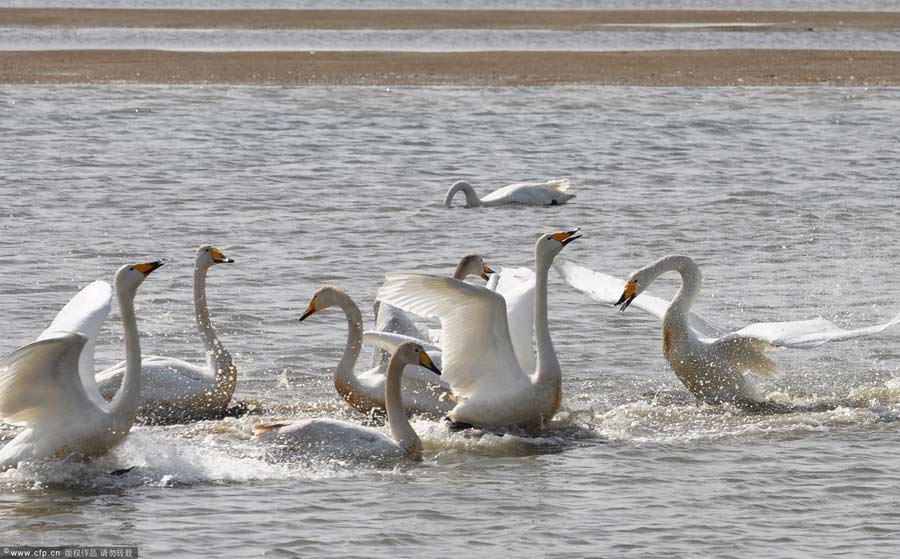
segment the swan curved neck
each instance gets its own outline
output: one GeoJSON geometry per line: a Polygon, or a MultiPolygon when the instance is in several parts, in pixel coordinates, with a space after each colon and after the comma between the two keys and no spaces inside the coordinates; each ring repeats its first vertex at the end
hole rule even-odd
{"type": "Polygon", "coordinates": [[[553,344],[549,329],[548,316],[548,273],[553,257],[547,257],[536,251],[535,256],[535,262],[536,284],[534,306],[534,330],[537,348],[537,369],[533,378],[535,385],[541,390],[546,392],[546,398],[551,402],[549,414],[542,419],[548,421],[558,408],[561,400],[561,383],[562,373],[553,344]]]}
{"type": "Polygon", "coordinates": [[[363,325],[361,312],[356,303],[345,293],[341,292],[337,294],[337,304],[345,314],[348,328],[347,341],[341,358],[334,372],[334,380],[335,388],[344,399],[348,399],[354,393],[358,395],[362,393],[362,386],[354,372],[355,366],[362,348],[363,325]]]}
{"type": "Polygon", "coordinates": [[[389,362],[386,374],[385,389],[385,405],[390,433],[393,439],[402,447],[409,458],[416,459],[421,459],[422,446],[421,441],[415,431],[410,424],[403,407],[402,399],[401,382],[405,363],[395,355],[389,362]]]}
{"type": "Polygon", "coordinates": [[[117,424],[116,428],[126,431],[130,428],[137,414],[140,397],[141,350],[139,340],[139,336],[133,302],[134,302],[135,291],[125,292],[117,287],[117,294],[123,326],[126,357],[126,363],[124,377],[121,386],[109,406],[108,411],[117,424]]]}
{"type": "Polygon", "coordinates": [[[686,317],[691,308],[697,301],[702,285],[702,277],[699,267],[690,257],[682,255],[669,255],[658,260],[649,266],[651,273],[651,282],[664,273],[674,271],[680,273],[682,284],[672,300],[666,313],[666,318],[677,315],[686,317]]]}
{"type": "Polygon", "coordinates": [[[469,274],[469,262],[463,258],[457,265],[451,277],[457,280],[464,281],[469,274]]]}
{"type": "Polygon", "coordinates": [[[237,379],[237,371],[234,365],[232,357],[219,340],[209,315],[206,293],[206,279],[210,265],[196,264],[194,271],[194,300],[195,316],[198,332],[203,342],[206,353],[207,366],[212,372],[215,378],[217,387],[229,395],[233,394],[237,379]]]}
{"type": "Polygon", "coordinates": [[[462,191],[466,198],[466,207],[481,206],[482,202],[476,193],[471,184],[465,181],[458,181],[452,185],[448,191],[443,204],[447,207],[451,207],[451,203],[453,198],[458,192],[462,191]]]}

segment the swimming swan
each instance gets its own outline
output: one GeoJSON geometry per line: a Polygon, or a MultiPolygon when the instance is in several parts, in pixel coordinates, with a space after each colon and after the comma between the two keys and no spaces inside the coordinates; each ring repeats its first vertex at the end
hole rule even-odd
{"type": "MultiPolygon", "coordinates": [[[[303,321],[315,313],[333,306],[339,306],[346,316],[348,329],[347,340],[343,354],[334,372],[334,385],[339,395],[354,408],[364,414],[385,409],[386,363],[370,369],[357,375],[354,370],[363,342],[362,317],[359,308],[349,295],[337,287],[326,286],[319,289],[311,299],[299,321],[303,321]]],[[[409,414],[422,414],[441,417],[455,406],[450,389],[440,377],[420,367],[410,366],[404,372],[402,382],[404,410],[409,414]]]]}
{"type": "Polygon", "coordinates": [[[663,320],[663,354],[678,377],[697,398],[708,403],[726,402],[753,407],[765,402],[752,379],[744,373],[766,378],[774,377],[777,370],[775,363],[765,354],[771,348],[814,348],[827,342],[845,340],[879,332],[900,321],[900,314],[887,323],[865,328],[846,330],[822,318],[801,321],[756,323],[736,331],[729,332],[701,318],[690,310],[699,297],[702,281],[699,267],[691,258],[681,255],[668,255],[630,274],[626,281],[593,271],[566,261],[559,262],[556,267],[567,283],[597,301],[619,305],[622,312],[631,304],[663,320]],[[643,292],[659,276],[670,271],[679,272],[683,283],[671,303],[643,292]]]}
{"type": "Polygon", "coordinates": [[[255,428],[254,433],[259,439],[300,448],[320,456],[343,459],[351,458],[364,459],[397,459],[405,457],[415,460],[422,460],[422,443],[406,417],[401,391],[401,379],[404,375],[404,368],[413,365],[421,366],[440,376],[440,371],[433,363],[421,345],[411,342],[405,342],[399,346],[388,363],[383,398],[386,404],[387,418],[390,434],[390,438],[379,431],[343,421],[326,418],[316,418],[285,424],[262,425],[255,428]]]}
{"type": "Polygon", "coordinates": [[[90,458],[102,455],[125,439],[135,419],[141,392],[141,357],[138,331],[133,304],[137,289],[149,274],[163,265],[162,261],[122,266],[115,275],[115,284],[123,323],[126,355],[126,370],[122,387],[111,403],[100,406],[87,396],[79,374],[79,358],[89,339],[81,333],[59,332],[52,336],[26,345],[0,358],[0,416],[8,422],[27,427],[0,450],[0,470],[16,467],[22,461],[41,459],[90,458]]]}
{"type": "Polygon", "coordinates": [[[464,193],[466,199],[465,208],[483,206],[488,207],[509,204],[519,204],[537,206],[563,205],[575,196],[566,192],[570,186],[568,179],[561,179],[543,182],[524,182],[507,185],[492,192],[483,198],[479,198],[471,184],[466,181],[457,181],[449,189],[444,200],[444,206],[451,207],[452,200],[459,190],[464,193]]]}
{"type": "Polygon", "coordinates": [[[531,430],[537,429],[552,418],[561,402],[561,370],[554,350],[547,319],[547,290],[548,270],[555,256],[568,244],[579,237],[577,230],[541,235],[534,246],[536,285],[534,304],[534,331],[537,342],[537,364],[535,372],[528,373],[520,366],[511,341],[505,300],[501,295],[485,288],[444,277],[415,274],[390,274],[377,294],[378,299],[423,316],[439,318],[443,329],[443,377],[450,385],[459,403],[447,415],[456,427],[475,425],[491,428],[518,426],[531,430]]]}
{"type": "MultiPolygon", "coordinates": [[[[206,294],[206,281],[208,269],[217,264],[235,262],[213,246],[203,245],[198,248],[195,255],[194,280],[194,304],[196,324],[206,352],[206,364],[199,366],[179,359],[152,355],[143,357],[142,374],[146,385],[141,394],[140,414],[142,419],[163,423],[189,421],[223,416],[236,388],[237,370],[232,357],[219,340],[209,316],[206,294]]],[[[109,399],[118,389],[122,382],[125,364],[120,363],[97,374],[97,382],[104,397],[109,399]]]]}
{"type": "MultiPolygon", "coordinates": [[[[377,301],[373,304],[376,318],[374,331],[399,334],[415,339],[421,340],[425,338],[416,325],[414,320],[405,312],[392,306],[377,301]]],[[[461,258],[451,277],[456,279],[463,280],[470,276],[478,276],[485,280],[489,280],[489,275],[495,272],[484,263],[482,256],[475,254],[470,254],[461,258]]],[[[378,347],[373,354],[372,366],[376,367],[387,363],[391,353],[378,347]]],[[[433,333],[429,329],[429,339],[433,333]]]]}

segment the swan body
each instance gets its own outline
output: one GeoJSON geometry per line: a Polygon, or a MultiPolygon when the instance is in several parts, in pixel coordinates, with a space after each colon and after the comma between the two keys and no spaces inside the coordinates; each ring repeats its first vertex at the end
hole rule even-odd
{"type": "Polygon", "coordinates": [[[735,331],[724,330],[690,311],[700,294],[702,279],[699,267],[691,258],[681,255],[670,255],[632,273],[626,281],[586,269],[568,261],[558,262],[557,269],[567,283],[599,302],[622,305],[620,311],[632,304],[663,320],[663,352],[667,362],[682,382],[698,399],[708,403],[731,403],[753,407],[765,401],[750,375],[769,379],[777,373],[777,366],[765,353],[772,348],[814,348],[830,341],[839,341],[876,333],[900,322],[900,314],[884,324],[850,330],[844,329],[823,318],[786,322],[756,323],[735,331]],[[670,271],[679,272],[682,284],[671,303],[643,291],[658,277],[670,271]]]}
{"type": "Polygon", "coordinates": [[[388,363],[384,388],[384,398],[390,437],[374,429],[342,421],[326,418],[315,418],[288,424],[274,424],[259,426],[254,431],[259,439],[303,450],[319,457],[342,459],[400,459],[405,457],[415,460],[422,460],[422,443],[407,419],[402,400],[401,381],[406,366],[421,366],[439,375],[440,371],[432,362],[422,346],[413,342],[405,342],[398,347],[388,363]]]}
{"type": "Polygon", "coordinates": [[[531,430],[537,429],[550,420],[559,407],[561,399],[561,371],[550,336],[547,318],[547,287],[548,271],[554,257],[570,242],[578,237],[575,230],[542,235],[535,244],[535,264],[534,331],[537,342],[537,365],[534,371],[523,370],[515,353],[510,336],[505,300],[501,295],[488,289],[445,277],[416,274],[390,274],[377,294],[378,299],[423,316],[439,318],[442,326],[443,358],[443,376],[450,385],[458,403],[447,415],[454,423],[476,425],[489,428],[520,427],[531,430]]]}
{"type": "MultiPolygon", "coordinates": [[[[374,305],[376,320],[374,332],[380,332],[401,334],[417,340],[426,339],[416,325],[414,319],[407,313],[393,306],[376,301],[374,305]]],[[[485,280],[489,280],[489,275],[495,272],[484,263],[482,256],[475,254],[470,254],[461,258],[456,267],[451,277],[456,279],[463,280],[469,276],[478,276],[485,280]]],[[[372,366],[377,367],[388,362],[391,353],[378,347],[373,354],[372,366]]],[[[429,338],[433,331],[429,331],[429,338]]]]}
{"type": "Polygon", "coordinates": [[[473,186],[466,181],[457,181],[450,188],[445,197],[444,206],[451,207],[454,196],[459,192],[463,192],[466,199],[465,207],[489,206],[497,206],[509,204],[518,204],[536,206],[551,206],[564,204],[575,196],[566,192],[570,186],[568,179],[559,179],[543,182],[524,182],[511,184],[498,189],[481,198],[476,193],[473,186]]]}
{"type": "MultiPolygon", "coordinates": [[[[326,286],[319,289],[313,296],[300,320],[304,320],[315,313],[333,306],[341,308],[346,316],[348,327],[347,340],[343,354],[334,372],[334,385],[339,395],[354,408],[364,414],[386,409],[385,394],[387,363],[379,365],[357,375],[354,370],[363,342],[362,317],[358,306],[343,290],[332,286],[326,286]]],[[[447,384],[437,375],[425,368],[413,365],[405,368],[402,379],[403,405],[406,413],[439,416],[446,414],[454,405],[452,394],[447,384]]],[[[382,349],[394,347],[382,345],[382,349]]],[[[401,336],[394,333],[388,336],[401,336]]]]}
{"type": "MultiPolygon", "coordinates": [[[[236,388],[237,370],[231,355],[219,340],[210,320],[206,296],[206,278],[208,270],[216,264],[235,262],[213,247],[204,244],[196,250],[194,273],[194,300],[196,324],[206,352],[206,364],[199,366],[179,359],[152,355],[144,357],[142,364],[142,374],[146,385],[141,395],[140,414],[142,419],[160,423],[181,422],[223,416],[236,388]]],[[[97,374],[97,382],[104,397],[108,398],[118,390],[122,382],[125,367],[124,363],[120,363],[97,374]]]]}
{"type": "Polygon", "coordinates": [[[135,420],[141,391],[139,337],[133,304],[137,288],[149,274],[164,263],[159,261],[121,267],[114,278],[125,333],[126,369],[122,387],[110,403],[99,405],[88,396],[82,383],[79,371],[79,359],[89,342],[88,337],[80,333],[60,331],[18,349],[0,358],[0,417],[12,424],[25,426],[24,430],[0,450],[0,470],[17,467],[20,462],[43,459],[89,459],[103,454],[123,441],[135,420]]]}

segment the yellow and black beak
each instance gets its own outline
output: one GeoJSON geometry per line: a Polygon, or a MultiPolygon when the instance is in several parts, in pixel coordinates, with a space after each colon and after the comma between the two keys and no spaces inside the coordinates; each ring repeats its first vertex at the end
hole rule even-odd
{"type": "Polygon", "coordinates": [[[582,236],[580,235],[576,235],[581,228],[577,228],[570,231],[565,231],[555,232],[551,234],[551,238],[559,242],[564,246],[582,236]]]}
{"type": "Polygon", "coordinates": [[[636,291],[637,289],[636,282],[632,281],[628,281],[625,285],[621,296],[614,306],[622,305],[619,309],[620,312],[624,312],[625,310],[637,296],[636,291]]]}
{"type": "Polygon", "coordinates": [[[483,264],[483,268],[481,276],[482,279],[487,280],[489,275],[495,273],[494,271],[485,264],[483,264]]]}
{"type": "Polygon", "coordinates": [[[441,372],[433,362],[426,352],[423,350],[419,352],[419,365],[433,372],[438,375],[441,375],[441,372]]]}
{"type": "Polygon", "coordinates": [[[222,252],[215,248],[210,249],[210,254],[214,263],[234,263],[234,260],[225,256],[222,252]]]}
{"type": "Polygon", "coordinates": [[[314,296],[310,301],[304,313],[298,320],[302,322],[317,311],[316,306],[316,297],[314,296]]]}
{"type": "Polygon", "coordinates": [[[155,270],[164,265],[167,261],[165,259],[161,259],[156,261],[144,263],[139,263],[132,266],[135,270],[141,273],[146,276],[153,272],[155,270]]]}

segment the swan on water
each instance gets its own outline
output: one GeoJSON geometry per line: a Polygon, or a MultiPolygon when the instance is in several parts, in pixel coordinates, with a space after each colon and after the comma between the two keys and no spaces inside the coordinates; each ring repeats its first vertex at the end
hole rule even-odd
{"type": "MultiPolygon", "coordinates": [[[[152,355],[143,357],[142,370],[145,386],[141,394],[140,415],[142,420],[160,423],[180,422],[220,417],[224,415],[235,390],[237,379],[237,370],[232,357],[218,338],[209,315],[206,293],[207,271],[215,265],[235,262],[215,247],[203,245],[196,249],[194,271],[194,305],[196,325],[206,353],[206,364],[197,365],[175,358],[152,355]]],[[[124,375],[125,363],[120,363],[97,374],[96,378],[101,394],[109,399],[120,387],[124,375]]]]}
{"type": "MultiPolygon", "coordinates": [[[[344,312],[347,322],[347,339],[342,356],[334,371],[334,385],[339,395],[354,408],[362,413],[367,414],[385,409],[386,362],[359,374],[353,372],[363,344],[362,316],[358,306],[346,292],[334,286],[324,286],[314,294],[299,321],[303,321],[315,313],[334,306],[338,307],[344,312]]],[[[441,378],[425,368],[409,365],[404,372],[402,383],[404,408],[408,414],[420,414],[441,417],[456,405],[449,387],[441,378]]],[[[385,333],[394,341],[399,338],[410,339],[402,335],[385,333]]],[[[395,348],[392,343],[388,348],[395,348]]]]}
{"type": "Polygon", "coordinates": [[[688,256],[668,255],[630,274],[625,281],[608,275],[592,271],[568,261],[561,261],[555,267],[568,284],[598,302],[619,305],[622,312],[631,305],[650,313],[663,320],[663,353],[667,362],[687,388],[700,400],[709,403],[727,403],[755,407],[765,402],[750,375],[766,378],[774,377],[777,370],[775,363],[766,355],[767,350],[774,348],[813,348],[831,341],[845,340],[879,332],[899,322],[900,314],[884,324],[850,330],[844,329],[823,318],[798,321],[758,323],[730,332],[705,320],[691,311],[699,296],[702,280],[699,266],[688,256]],[[683,282],[671,302],[644,292],[655,279],[670,270],[679,273],[683,282]]]}
{"type": "Polygon", "coordinates": [[[442,326],[443,377],[449,384],[458,403],[447,415],[456,428],[474,425],[488,428],[521,427],[532,431],[541,427],[553,417],[561,402],[561,369],[554,350],[547,318],[548,270],[555,256],[568,244],[579,237],[576,230],[541,235],[535,244],[535,259],[534,334],[537,341],[537,364],[534,371],[524,371],[520,365],[511,340],[505,299],[501,295],[488,289],[445,277],[417,274],[388,274],[384,285],[378,292],[377,299],[422,316],[439,318],[442,326]]]}
{"type": "Polygon", "coordinates": [[[415,460],[422,460],[422,442],[409,422],[404,409],[401,382],[405,367],[420,366],[436,374],[441,374],[421,345],[413,342],[404,342],[396,350],[388,363],[383,395],[390,437],[377,430],[330,418],[315,418],[289,423],[280,423],[257,426],[253,433],[261,440],[313,453],[318,457],[346,459],[397,459],[405,457],[415,460]]]}
{"type": "Polygon", "coordinates": [[[60,331],[11,352],[0,358],[0,418],[14,425],[24,425],[25,429],[0,450],[0,470],[17,467],[20,462],[44,459],[88,459],[102,455],[123,441],[131,428],[136,415],[141,393],[141,357],[138,328],[134,311],[134,299],[137,289],[149,274],[164,264],[162,260],[123,266],[115,274],[115,284],[124,330],[126,365],[122,386],[111,402],[100,405],[89,397],[82,382],[79,370],[79,359],[90,339],[81,333],[60,331]]]}
{"type": "Polygon", "coordinates": [[[500,188],[481,198],[476,193],[473,186],[467,181],[457,181],[449,189],[444,200],[444,206],[451,207],[453,198],[458,192],[462,191],[466,199],[465,208],[481,206],[488,207],[509,204],[519,204],[535,206],[552,206],[564,204],[576,196],[567,192],[571,184],[567,178],[542,182],[524,182],[511,184],[500,188]]]}

